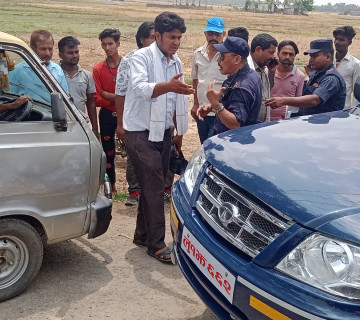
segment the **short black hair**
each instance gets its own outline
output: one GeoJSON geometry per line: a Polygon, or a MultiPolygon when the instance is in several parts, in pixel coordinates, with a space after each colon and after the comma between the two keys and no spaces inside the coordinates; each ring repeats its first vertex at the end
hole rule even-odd
{"type": "Polygon", "coordinates": [[[144,47],[140,40],[142,38],[146,39],[147,38],[150,36],[150,30],[155,29],[155,26],[154,22],[145,22],[141,24],[137,31],[136,36],[136,41],[139,49],[140,48],[144,47]]]}
{"type": "Polygon", "coordinates": [[[66,36],[68,37],[63,37],[58,43],[58,48],[59,52],[63,53],[65,46],[71,48],[73,48],[79,45],[81,45],[80,44],[79,40],[72,36],[66,36]]]}
{"type": "Polygon", "coordinates": [[[155,18],[155,31],[161,34],[161,35],[165,32],[170,32],[177,29],[184,33],[186,32],[186,28],[185,24],[184,19],[175,13],[171,12],[164,12],[160,14],[155,18]]]}
{"type": "Polygon", "coordinates": [[[277,49],[279,53],[283,47],[286,46],[291,46],[293,47],[295,51],[295,55],[299,54],[299,51],[297,45],[291,40],[284,40],[279,43],[278,47],[277,49]]]}
{"type": "Polygon", "coordinates": [[[274,45],[276,48],[278,45],[278,43],[276,39],[269,34],[265,33],[261,33],[261,34],[256,35],[253,39],[251,43],[251,53],[255,52],[256,47],[259,46],[263,50],[265,50],[271,47],[271,45],[274,45]]]}
{"type": "Polygon", "coordinates": [[[105,38],[109,37],[113,38],[114,42],[118,42],[120,39],[121,34],[119,30],[117,29],[108,29],[110,28],[103,30],[99,35],[99,40],[101,40],[105,38]]]}
{"type": "Polygon", "coordinates": [[[244,27],[237,27],[228,30],[228,36],[241,38],[248,42],[249,38],[249,34],[248,30],[244,27]]]}
{"type": "Polygon", "coordinates": [[[331,58],[333,61],[334,57],[334,49],[333,48],[329,49],[326,49],[319,51],[325,55],[327,54],[331,54],[331,58]]]}
{"type": "Polygon", "coordinates": [[[352,40],[355,37],[356,33],[353,27],[351,26],[342,26],[337,28],[333,31],[333,35],[334,37],[338,35],[340,35],[345,36],[348,40],[352,40]]]}

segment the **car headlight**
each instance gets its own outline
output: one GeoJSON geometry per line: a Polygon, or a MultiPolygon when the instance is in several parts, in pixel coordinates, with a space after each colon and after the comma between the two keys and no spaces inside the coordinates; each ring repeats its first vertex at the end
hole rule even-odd
{"type": "Polygon", "coordinates": [[[189,193],[192,194],[193,189],[198,176],[202,167],[206,160],[203,146],[200,146],[194,153],[189,162],[188,163],[187,167],[184,174],[185,184],[187,188],[189,193]]]}
{"type": "Polygon", "coordinates": [[[276,269],[296,279],[309,284],[327,292],[332,294],[351,299],[360,299],[360,247],[332,238],[319,234],[313,234],[300,244],[283,259],[276,267],[276,269]]]}

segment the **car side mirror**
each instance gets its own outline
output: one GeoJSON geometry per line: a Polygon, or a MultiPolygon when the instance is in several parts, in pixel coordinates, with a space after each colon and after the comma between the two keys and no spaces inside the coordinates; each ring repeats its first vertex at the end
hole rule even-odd
{"type": "Polygon", "coordinates": [[[356,81],[354,87],[354,95],[356,99],[360,102],[360,76],[359,76],[356,81]]]}
{"type": "Polygon", "coordinates": [[[64,104],[63,98],[61,94],[57,92],[53,92],[52,94],[51,92],[51,99],[52,119],[53,123],[54,121],[54,126],[56,131],[67,131],[67,119],[65,107],[65,102],[64,104]]]}

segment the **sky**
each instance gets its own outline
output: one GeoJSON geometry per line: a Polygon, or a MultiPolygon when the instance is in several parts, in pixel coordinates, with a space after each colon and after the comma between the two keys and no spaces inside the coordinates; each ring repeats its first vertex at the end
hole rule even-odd
{"type": "Polygon", "coordinates": [[[360,1],[358,0],[314,0],[314,4],[317,5],[326,5],[330,2],[333,5],[337,3],[355,4],[360,5],[360,1]]]}

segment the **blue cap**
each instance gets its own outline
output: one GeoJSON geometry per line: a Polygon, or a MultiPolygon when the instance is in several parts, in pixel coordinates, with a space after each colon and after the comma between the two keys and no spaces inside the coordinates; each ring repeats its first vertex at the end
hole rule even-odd
{"type": "Polygon", "coordinates": [[[204,31],[207,32],[207,31],[211,31],[219,33],[223,33],[225,29],[224,22],[221,18],[217,17],[211,17],[208,21],[207,25],[204,31]]]}
{"type": "Polygon", "coordinates": [[[213,46],[220,52],[226,53],[228,52],[232,52],[243,57],[248,57],[250,49],[249,48],[248,44],[244,39],[236,37],[227,37],[225,41],[223,43],[219,44],[214,44],[213,46]]]}
{"type": "Polygon", "coordinates": [[[329,50],[333,49],[333,42],[331,38],[327,38],[329,39],[320,39],[311,41],[310,45],[310,49],[304,52],[304,55],[309,55],[307,54],[316,53],[325,50],[329,50]]]}

